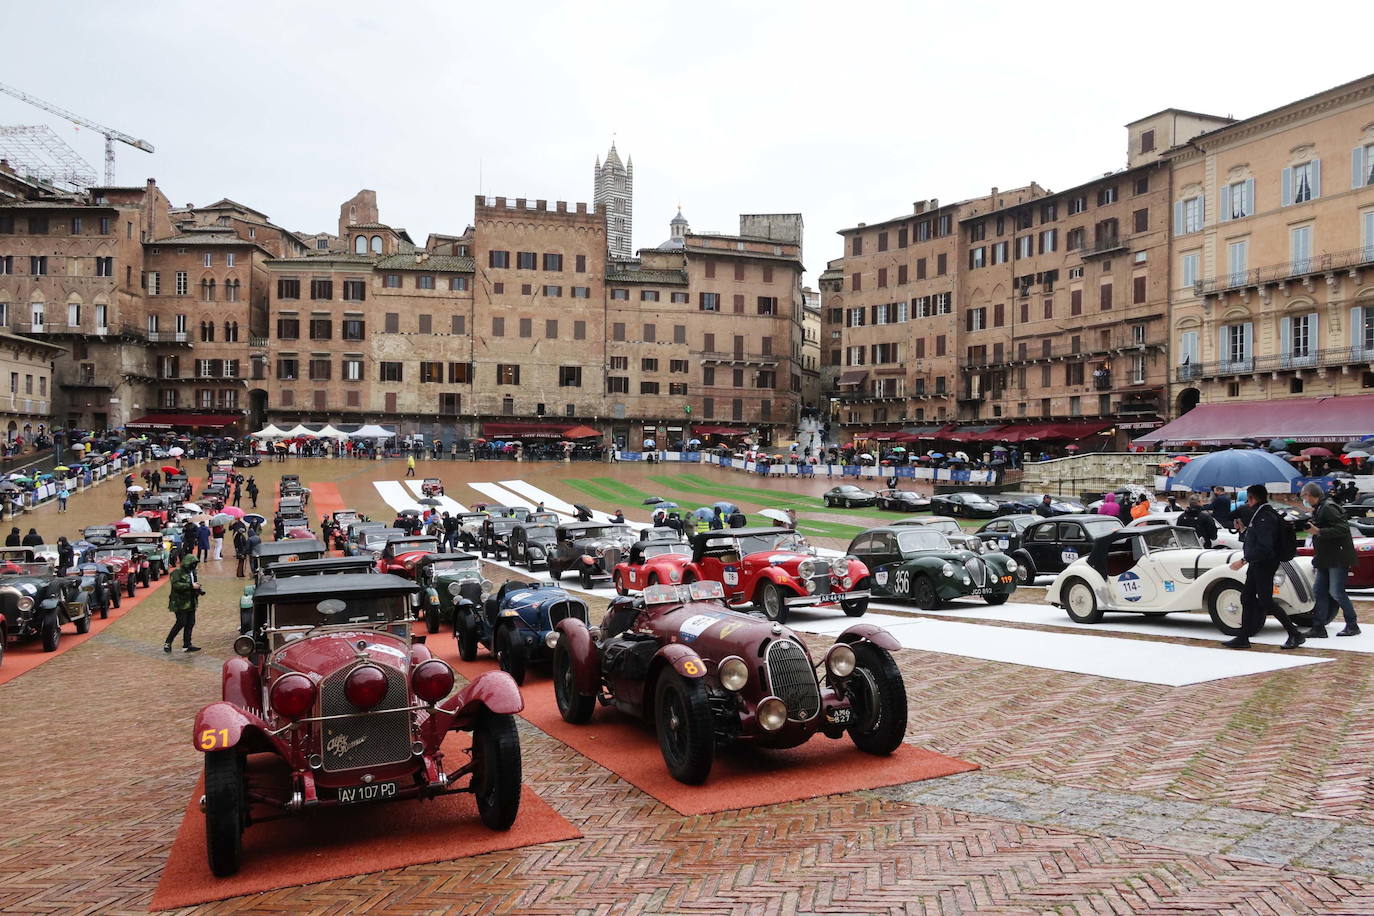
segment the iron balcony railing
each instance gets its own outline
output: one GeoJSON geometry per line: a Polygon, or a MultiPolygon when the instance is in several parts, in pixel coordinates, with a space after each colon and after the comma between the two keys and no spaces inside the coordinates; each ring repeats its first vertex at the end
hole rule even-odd
{"type": "Polygon", "coordinates": [[[1374,245],[1368,245],[1361,248],[1320,254],[1244,271],[1230,272],[1195,283],[1194,293],[1199,296],[1216,294],[1230,290],[1263,285],[1325,272],[1361,266],[1374,263],[1374,245]]]}
{"type": "Polygon", "coordinates": [[[1246,374],[1255,372],[1330,367],[1374,363],[1374,347],[1358,347],[1352,346],[1309,351],[1306,355],[1274,354],[1256,356],[1241,360],[1228,360],[1204,362],[1192,362],[1175,366],[1175,379],[1180,381],[1246,374]]]}
{"type": "Polygon", "coordinates": [[[1081,340],[1076,348],[1072,344],[1072,340],[1054,345],[1047,351],[1042,347],[1035,349],[1028,347],[1024,353],[1018,351],[1000,356],[965,356],[957,358],[959,369],[977,369],[1010,367],[1069,358],[1087,358],[1153,349],[1162,349],[1166,342],[1164,338],[1156,336],[1137,337],[1131,332],[1112,333],[1108,341],[1081,340]]]}

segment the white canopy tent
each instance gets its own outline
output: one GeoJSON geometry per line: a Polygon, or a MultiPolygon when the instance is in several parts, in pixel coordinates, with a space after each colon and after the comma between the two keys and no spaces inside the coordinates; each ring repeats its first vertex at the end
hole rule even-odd
{"type": "Polygon", "coordinates": [[[348,434],[349,437],[355,439],[374,439],[389,438],[394,436],[396,432],[374,424],[367,424],[348,434]]]}
{"type": "Polygon", "coordinates": [[[283,434],[285,437],[312,436],[319,435],[302,424],[298,424],[294,427],[283,434]]]}
{"type": "Polygon", "coordinates": [[[265,439],[284,438],[290,434],[280,429],[273,424],[270,424],[263,429],[251,434],[253,438],[265,439]]]}
{"type": "Polygon", "coordinates": [[[318,437],[339,440],[348,440],[349,434],[343,432],[332,426],[332,424],[327,424],[321,429],[313,434],[318,437]]]}

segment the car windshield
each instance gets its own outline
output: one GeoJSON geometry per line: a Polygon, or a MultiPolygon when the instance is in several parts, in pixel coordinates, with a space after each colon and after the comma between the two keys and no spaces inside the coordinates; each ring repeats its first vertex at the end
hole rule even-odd
{"type": "Polygon", "coordinates": [[[469,572],[480,575],[480,565],[477,560],[457,559],[434,561],[431,565],[432,571],[437,574],[453,572],[469,572]]]}
{"type": "Polygon", "coordinates": [[[272,605],[272,626],[278,628],[328,626],[332,625],[385,624],[391,620],[407,617],[408,603],[405,594],[380,597],[335,597],[330,600],[340,602],[344,606],[335,613],[323,613],[318,607],[325,602],[318,599],[272,605]]]}
{"type": "Polygon", "coordinates": [[[628,525],[617,525],[609,525],[604,536],[618,538],[626,538],[634,536],[628,525]]]}
{"type": "Polygon", "coordinates": [[[424,484],[429,485],[436,485],[441,484],[441,480],[436,478],[428,478],[424,480],[424,484]]]}
{"type": "Polygon", "coordinates": [[[990,502],[987,498],[980,494],[974,493],[962,493],[957,495],[968,503],[976,503],[978,504],[990,502]]]}
{"type": "Polygon", "coordinates": [[[940,530],[934,530],[932,525],[925,528],[920,528],[903,531],[898,534],[898,542],[899,548],[903,553],[930,550],[952,550],[951,546],[945,535],[940,530]]]}
{"type": "Polygon", "coordinates": [[[511,518],[494,519],[492,523],[493,530],[500,532],[508,532],[514,529],[518,523],[518,520],[511,518]]]}
{"type": "Polygon", "coordinates": [[[384,547],[391,536],[390,532],[383,531],[378,532],[367,532],[365,536],[365,543],[368,548],[377,548],[384,547]]]}
{"type": "Polygon", "coordinates": [[[809,552],[809,547],[804,538],[791,530],[777,535],[769,534],[757,534],[739,538],[739,552],[742,556],[760,552],[788,550],[802,552],[809,552]]]}
{"type": "Polygon", "coordinates": [[[395,555],[415,550],[433,550],[437,546],[433,540],[425,539],[420,539],[416,540],[393,540],[388,543],[394,556],[395,555]]]}
{"type": "Polygon", "coordinates": [[[569,537],[573,539],[585,539],[602,538],[610,536],[612,528],[609,525],[604,527],[594,527],[574,529],[569,532],[569,537]]]}
{"type": "Polygon", "coordinates": [[[1101,520],[1089,520],[1084,522],[1091,537],[1099,537],[1122,527],[1119,521],[1104,516],[1101,520]]]}
{"type": "Polygon", "coordinates": [[[52,572],[47,562],[17,562],[13,560],[0,560],[0,575],[46,576],[52,572]]]}
{"type": "Polygon", "coordinates": [[[946,519],[932,522],[922,527],[936,531],[945,534],[961,534],[962,530],[956,521],[946,519]]]}
{"type": "Polygon", "coordinates": [[[1150,552],[1173,549],[1196,548],[1201,546],[1197,532],[1189,528],[1170,528],[1161,526],[1152,528],[1142,535],[1141,539],[1150,552]]]}
{"type": "Polygon", "coordinates": [[[669,555],[688,555],[692,552],[688,546],[680,544],[657,544],[646,546],[643,550],[643,555],[646,560],[655,557],[669,555]]]}
{"type": "Polygon", "coordinates": [[[94,555],[97,559],[119,558],[128,559],[132,556],[132,548],[117,548],[115,549],[101,549],[96,551],[94,555]]]}

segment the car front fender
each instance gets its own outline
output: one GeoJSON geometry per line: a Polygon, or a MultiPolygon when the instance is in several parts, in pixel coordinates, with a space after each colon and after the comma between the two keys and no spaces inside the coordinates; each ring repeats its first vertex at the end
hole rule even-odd
{"type": "Polygon", "coordinates": [[[655,660],[671,666],[682,676],[690,678],[701,678],[705,676],[706,670],[706,665],[695,651],[689,647],[680,643],[665,645],[655,654],[655,660]]]}
{"type": "Polygon", "coordinates": [[[785,589],[793,595],[803,596],[807,594],[804,587],[799,587],[794,576],[781,567],[771,565],[760,569],[755,578],[749,593],[750,600],[754,600],[760,586],[765,583],[774,584],[785,589]]]}
{"type": "Polygon", "coordinates": [[[270,725],[259,716],[229,702],[217,702],[202,708],[196,717],[192,733],[192,744],[199,751],[206,752],[242,747],[249,752],[270,751],[285,755],[288,749],[286,744],[279,739],[270,735],[270,725]]]}
{"type": "Polygon", "coordinates": [[[901,648],[900,642],[887,631],[873,624],[864,624],[860,623],[849,627],[837,637],[837,642],[849,644],[865,641],[891,651],[901,648]]]}
{"type": "Polygon", "coordinates": [[[566,639],[573,670],[574,683],[578,692],[583,695],[594,695],[598,692],[600,684],[599,662],[595,645],[588,628],[581,620],[570,617],[560,621],[555,628],[562,638],[566,639]]]}
{"type": "Polygon", "coordinates": [[[1060,607],[1062,603],[1062,584],[1073,578],[1079,578],[1087,582],[1095,591],[1099,591],[1106,586],[1106,581],[1087,561],[1085,557],[1074,562],[1057,575],[1053,583],[1047,588],[1046,601],[1060,607]]]}
{"type": "Polygon", "coordinates": [[[517,714],[525,708],[518,684],[505,671],[489,671],[480,675],[468,685],[439,703],[431,720],[439,731],[471,728],[483,710],[498,714],[517,714]]]}
{"type": "Polygon", "coordinates": [[[255,709],[261,701],[261,685],[258,669],[249,659],[236,655],[225,661],[222,666],[222,700],[241,709],[255,709]]]}

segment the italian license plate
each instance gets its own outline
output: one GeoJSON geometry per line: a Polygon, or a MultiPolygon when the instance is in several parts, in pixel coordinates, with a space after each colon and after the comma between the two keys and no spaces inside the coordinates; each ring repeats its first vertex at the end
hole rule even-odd
{"type": "Polygon", "coordinates": [[[394,781],[351,787],[343,787],[338,790],[338,803],[343,804],[349,804],[383,800],[396,797],[398,793],[399,783],[394,781]]]}
{"type": "Polygon", "coordinates": [[[986,596],[994,593],[994,589],[989,586],[973,588],[970,593],[972,596],[986,596]]]}

